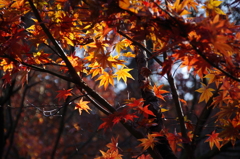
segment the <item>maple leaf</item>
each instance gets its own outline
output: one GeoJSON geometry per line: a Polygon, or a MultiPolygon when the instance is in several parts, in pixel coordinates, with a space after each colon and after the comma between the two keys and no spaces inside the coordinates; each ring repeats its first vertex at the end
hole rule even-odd
{"type": "Polygon", "coordinates": [[[68,96],[72,96],[71,90],[73,89],[69,89],[67,90],[63,89],[63,90],[56,91],[58,92],[58,95],[55,97],[58,98],[59,102],[61,99],[66,100],[66,99],[68,96]]]}
{"type": "Polygon", "coordinates": [[[118,123],[123,120],[125,122],[129,121],[128,120],[132,121],[135,119],[133,118],[138,118],[138,116],[137,116],[133,113],[134,114],[129,114],[128,110],[129,109],[125,108],[123,110],[115,112],[114,114],[110,114],[113,116],[113,120],[112,121],[114,125],[118,123]]]}
{"type": "Polygon", "coordinates": [[[123,53],[122,56],[129,57],[133,57],[133,58],[137,56],[131,52],[126,52],[128,53],[123,53]]]}
{"type": "Polygon", "coordinates": [[[102,68],[106,68],[107,66],[111,68],[112,68],[112,63],[114,60],[110,55],[111,52],[107,52],[106,54],[104,53],[100,53],[96,55],[95,56],[96,60],[100,65],[102,68]]]}
{"type": "Polygon", "coordinates": [[[127,78],[127,77],[130,78],[134,79],[131,74],[127,73],[133,69],[128,69],[123,67],[114,74],[117,76],[117,80],[119,81],[120,79],[124,79],[123,80],[126,84],[127,78]]]}
{"type": "Polygon", "coordinates": [[[78,109],[81,116],[82,110],[85,110],[88,114],[90,109],[91,110],[87,104],[91,102],[87,101],[83,101],[83,98],[81,98],[79,102],[80,103],[76,103],[75,110],[78,109]]]}
{"type": "Polygon", "coordinates": [[[118,150],[115,151],[107,150],[107,152],[105,152],[101,150],[100,151],[102,155],[101,157],[94,158],[97,159],[122,159],[121,155],[122,157],[122,155],[118,153],[118,150]]]}
{"type": "Polygon", "coordinates": [[[67,37],[64,37],[64,39],[66,42],[68,44],[72,46],[74,46],[74,44],[72,40],[67,37]]]}
{"type": "Polygon", "coordinates": [[[141,159],[153,159],[149,154],[145,155],[145,154],[140,155],[142,156],[137,156],[139,157],[136,156],[131,157],[134,158],[141,159]]]}
{"type": "Polygon", "coordinates": [[[1,63],[0,61],[0,66],[4,69],[1,69],[5,72],[9,71],[10,73],[12,71],[14,67],[14,63],[12,61],[8,61],[10,60],[3,58],[5,59],[2,59],[1,63]]]}
{"type": "Polygon", "coordinates": [[[106,145],[109,149],[109,150],[114,151],[118,150],[118,140],[119,136],[116,138],[112,137],[111,140],[111,142],[106,145]]]}
{"type": "Polygon", "coordinates": [[[147,138],[137,139],[142,142],[142,143],[137,146],[139,147],[143,147],[143,149],[144,151],[148,149],[150,146],[153,150],[154,146],[154,144],[159,141],[156,140],[156,139],[154,134],[149,134],[148,132],[147,138]]]}
{"type": "Polygon", "coordinates": [[[112,114],[108,115],[108,117],[100,119],[104,121],[99,127],[98,129],[102,129],[106,130],[106,129],[110,128],[121,121],[122,121],[126,122],[130,120],[131,122],[132,120],[133,122],[134,118],[138,118],[139,117],[134,114],[135,113],[131,114],[129,113],[127,108],[124,109],[120,111],[117,111],[112,114]]]}
{"type": "Polygon", "coordinates": [[[204,78],[208,78],[209,79],[208,84],[209,84],[215,81],[216,79],[216,75],[214,74],[209,74],[205,76],[204,77],[204,78]]]}
{"type": "Polygon", "coordinates": [[[240,138],[239,129],[239,119],[237,116],[232,120],[229,119],[227,120],[222,119],[221,122],[221,126],[223,129],[224,130],[219,133],[219,137],[223,139],[223,141],[222,145],[223,145],[229,142],[230,140],[233,146],[234,146],[236,142],[237,141],[235,140],[240,138]]]}
{"type": "Polygon", "coordinates": [[[211,88],[207,88],[207,86],[205,84],[201,83],[203,87],[197,90],[196,91],[200,93],[202,93],[199,100],[199,103],[203,101],[208,102],[208,101],[212,96],[213,95],[212,91],[216,91],[215,90],[211,88]]]}
{"type": "Polygon", "coordinates": [[[204,8],[208,9],[207,10],[206,13],[208,17],[209,13],[209,10],[212,11],[216,12],[214,13],[225,15],[225,14],[221,9],[217,8],[222,2],[223,1],[209,0],[206,2],[206,6],[201,7],[204,8]]]}
{"type": "Polygon", "coordinates": [[[0,0],[0,8],[4,8],[4,7],[9,5],[11,2],[8,0],[0,0]]]}
{"type": "Polygon", "coordinates": [[[106,90],[109,84],[109,83],[114,86],[114,79],[113,81],[114,75],[110,74],[112,73],[110,72],[111,73],[103,72],[103,75],[100,75],[97,80],[95,81],[100,80],[99,88],[100,87],[104,85],[104,89],[106,90]]]}
{"type": "Polygon", "coordinates": [[[156,96],[161,99],[165,101],[164,97],[161,95],[165,93],[169,93],[169,92],[165,90],[161,90],[161,88],[165,85],[163,84],[159,86],[158,87],[154,85],[153,90],[156,96]]]}
{"type": "Polygon", "coordinates": [[[16,0],[11,6],[11,7],[19,9],[23,4],[25,0],[16,0]]]}
{"type": "Polygon", "coordinates": [[[205,142],[209,142],[209,145],[212,150],[213,147],[215,143],[216,147],[220,150],[221,146],[220,141],[222,141],[222,140],[219,136],[218,138],[219,134],[220,133],[216,133],[215,130],[212,132],[212,134],[205,135],[210,137],[206,140],[205,141],[205,142]]]}
{"type": "Polygon", "coordinates": [[[144,105],[144,101],[143,98],[137,99],[133,98],[135,99],[131,99],[133,100],[129,102],[131,103],[125,104],[128,106],[133,108],[134,107],[140,107],[138,106],[142,107],[144,105]]]}
{"type": "Polygon", "coordinates": [[[87,66],[91,68],[89,72],[88,73],[88,74],[92,74],[91,78],[92,78],[99,74],[103,74],[104,70],[101,66],[100,68],[100,65],[96,62],[94,63],[88,65],[90,66],[87,66]]]}
{"type": "Polygon", "coordinates": [[[147,119],[148,115],[156,116],[152,111],[147,108],[151,105],[149,104],[150,105],[140,106],[137,108],[144,113],[143,114],[147,119]]]}
{"type": "Polygon", "coordinates": [[[130,4],[129,0],[119,0],[119,7],[123,9],[128,9],[130,5],[130,4]]]}
{"type": "Polygon", "coordinates": [[[109,115],[109,116],[105,118],[101,118],[101,120],[105,121],[98,127],[98,130],[103,129],[104,129],[105,132],[108,128],[110,128],[114,125],[113,122],[114,116],[113,115],[109,115]]]}
{"type": "Polygon", "coordinates": [[[185,2],[187,2],[187,0],[181,2],[180,0],[176,0],[174,4],[172,5],[174,6],[169,6],[174,10],[176,10],[174,11],[180,15],[184,15],[192,13],[188,11],[184,9],[184,8],[186,4],[185,2]]]}
{"type": "Polygon", "coordinates": [[[182,142],[182,141],[177,133],[178,132],[170,133],[167,132],[166,135],[167,138],[171,148],[173,151],[174,152],[176,153],[177,149],[177,144],[182,142]]]}
{"type": "Polygon", "coordinates": [[[126,49],[126,45],[125,42],[121,42],[123,41],[119,42],[115,45],[116,52],[119,54],[121,53],[121,50],[125,50],[126,49]]]}
{"type": "Polygon", "coordinates": [[[3,85],[2,83],[3,87],[4,87],[8,85],[8,84],[11,85],[12,78],[11,73],[7,72],[2,78],[4,81],[3,85]]]}

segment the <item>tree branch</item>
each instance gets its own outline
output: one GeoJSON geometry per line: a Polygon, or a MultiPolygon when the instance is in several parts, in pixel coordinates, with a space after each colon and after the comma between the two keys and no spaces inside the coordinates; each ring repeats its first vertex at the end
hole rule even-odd
{"type": "Polygon", "coordinates": [[[231,74],[222,69],[217,65],[212,62],[204,55],[203,54],[198,48],[197,50],[197,47],[193,44],[190,42],[191,45],[194,50],[207,62],[212,66],[220,71],[225,75],[230,78],[236,81],[240,82],[240,79],[231,75],[231,74]]]}
{"type": "Polygon", "coordinates": [[[21,116],[22,111],[24,106],[24,100],[28,89],[33,86],[35,85],[35,83],[31,85],[26,85],[23,92],[22,97],[20,104],[20,108],[16,117],[16,119],[14,123],[9,141],[9,146],[6,152],[5,157],[6,158],[8,158],[8,156],[12,147],[14,139],[14,135],[16,134],[14,134],[16,129],[21,116]]]}
{"type": "MultiPolygon", "coordinates": [[[[51,154],[51,159],[54,159],[55,155],[59,142],[59,141],[61,137],[61,135],[64,129],[65,116],[66,116],[68,106],[67,108],[67,106],[69,103],[69,101],[68,101],[70,97],[67,97],[66,101],[63,107],[62,117],[61,118],[60,122],[59,129],[56,140],[54,146],[53,150],[51,154]]],[[[70,82],[68,82],[68,90],[70,87],[70,82]]]]}
{"type": "MultiPolygon", "coordinates": [[[[176,109],[180,126],[180,131],[181,129],[182,137],[188,142],[183,143],[186,153],[187,154],[189,159],[193,159],[193,154],[191,150],[190,144],[189,145],[188,141],[190,142],[190,140],[187,134],[187,130],[186,129],[184,120],[184,116],[181,104],[179,100],[179,96],[177,92],[177,89],[175,84],[174,79],[171,73],[171,71],[170,69],[167,73],[167,78],[170,86],[171,92],[176,109]]],[[[163,54],[165,59],[167,58],[167,54],[165,51],[163,54]]]]}
{"type": "Polygon", "coordinates": [[[152,56],[154,60],[161,65],[162,65],[162,63],[159,59],[152,55],[152,52],[145,47],[140,43],[136,41],[122,32],[120,30],[116,31],[121,35],[128,39],[129,40],[133,42],[133,45],[136,45],[143,50],[146,51],[146,52],[151,58],[152,56]]]}
{"type": "MultiPolygon", "coordinates": [[[[98,103],[106,108],[109,112],[113,113],[116,111],[114,107],[113,107],[103,98],[96,92],[87,85],[78,75],[66,56],[63,50],[56,41],[53,37],[50,32],[44,24],[38,12],[38,11],[31,0],[28,0],[31,7],[36,17],[40,24],[40,25],[47,36],[56,48],[59,54],[63,60],[65,62],[70,74],[72,78],[71,82],[75,83],[77,87],[80,91],[83,89],[87,92],[87,94],[95,99],[98,103]]],[[[141,132],[136,129],[132,127],[130,123],[127,123],[121,122],[126,129],[135,137],[138,139],[143,138],[144,138],[144,136],[141,132]]],[[[150,150],[152,156],[156,155],[150,150]]],[[[156,158],[154,159],[158,159],[160,158],[156,158]]]]}
{"type": "MultiPolygon", "coordinates": [[[[147,58],[145,50],[142,49],[144,48],[138,49],[138,46],[135,51],[137,55],[136,58],[138,70],[138,80],[140,88],[141,88],[142,96],[145,101],[145,105],[149,105],[149,110],[150,110],[154,113],[155,117],[153,116],[149,116],[149,118],[154,118],[154,123],[156,123],[159,125],[155,126],[151,126],[150,129],[150,133],[156,132],[160,132],[163,128],[164,127],[162,119],[162,114],[163,113],[159,112],[159,103],[158,99],[152,89],[149,89],[150,84],[150,80],[148,76],[146,76],[141,73],[142,68],[147,68],[148,70],[148,65],[147,58]]],[[[169,159],[176,159],[176,157],[172,151],[168,142],[168,141],[165,136],[161,137],[158,137],[159,143],[154,146],[154,151],[158,154],[159,152],[159,154],[158,158],[169,159]]],[[[149,153],[152,155],[150,152],[149,153]]]]}
{"type": "Polygon", "coordinates": [[[211,113],[213,108],[211,105],[213,101],[213,98],[216,97],[222,84],[220,84],[218,88],[214,93],[212,97],[209,99],[201,113],[200,117],[199,117],[197,122],[195,128],[193,135],[193,139],[192,140],[191,145],[195,148],[199,141],[198,138],[200,137],[200,133],[201,133],[203,129],[205,124],[211,113]]]}

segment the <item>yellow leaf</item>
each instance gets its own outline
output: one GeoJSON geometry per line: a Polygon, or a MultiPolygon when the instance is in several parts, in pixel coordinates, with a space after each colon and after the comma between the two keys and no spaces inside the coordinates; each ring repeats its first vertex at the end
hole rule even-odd
{"type": "Polygon", "coordinates": [[[209,14],[209,10],[211,10],[217,13],[218,14],[220,14],[225,15],[225,14],[221,9],[217,8],[222,2],[223,1],[220,1],[210,0],[206,2],[206,6],[201,7],[204,8],[208,9],[207,13],[206,11],[208,17],[209,14]]]}
{"type": "Polygon", "coordinates": [[[9,0],[0,0],[0,8],[4,8],[4,7],[9,5],[10,4],[9,0]]]}
{"type": "Polygon", "coordinates": [[[72,42],[73,41],[68,38],[69,37],[64,37],[65,41],[66,39],[67,44],[72,45],[70,46],[74,46],[74,43],[72,42]]]}
{"type": "Polygon", "coordinates": [[[199,103],[203,101],[208,102],[208,101],[210,98],[210,96],[211,98],[213,94],[212,91],[216,91],[215,90],[211,88],[207,88],[207,86],[205,84],[201,83],[203,87],[197,90],[196,91],[200,93],[202,93],[199,100],[199,103]]]}
{"type": "Polygon", "coordinates": [[[121,53],[121,50],[125,50],[126,48],[126,44],[125,43],[121,41],[122,42],[118,42],[116,45],[116,49],[115,47],[117,53],[119,53],[117,54],[121,53]]]}
{"type": "Polygon", "coordinates": [[[213,81],[214,83],[215,78],[215,74],[207,74],[209,75],[204,76],[204,78],[208,78],[209,80],[208,84],[212,83],[213,81]]]}
{"type": "Polygon", "coordinates": [[[16,0],[11,6],[11,7],[19,9],[23,4],[24,2],[24,0],[16,0]]]}
{"type": "Polygon", "coordinates": [[[123,79],[123,80],[126,84],[127,78],[127,77],[130,78],[134,79],[131,74],[127,73],[133,69],[124,69],[124,67],[123,67],[114,74],[117,76],[117,80],[120,81],[118,80],[123,79]]]}
{"type": "Polygon", "coordinates": [[[110,72],[110,74],[106,72],[103,72],[103,75],[99,76],[99,78],[95,81],[100,80],[99,88],[100,87],[103,85],[104,85],[104,86],[105,91],[108,86],[110,82],[111,85],[114,85],[114,80],[113,82],[114,74],[113,76],[110,72]]]}
{"type": "Polygon", "coordinates": [[[162,113],[165,112],[169,111],[169,109],[164,108],[160,108],[162,113]]]}
{"type": "Polygon", "coordinates": [[[123,9],[128,9],[130,5],[130,4],[129,0],[119,0],[119,7],[123,9]]]}
{"type": "Polygon", "coordinates": [[[90,109],[91,110],[87,104],[91,102],[87,101],[83,101],[83,98],[80,99],[82,100],[78,101],[80,102],[76,104],[75,109],[75,110],[78,109],[81,116],[82,110],[85,110],[88,114],[90,109]]]}
{"type": "Polygon", "coordinates": [[[131,53],[132,52],[129,52],[122,54],[123,56],[128,57],[134,57],[132,58],[136,57],[136,55],[131,53]]]}

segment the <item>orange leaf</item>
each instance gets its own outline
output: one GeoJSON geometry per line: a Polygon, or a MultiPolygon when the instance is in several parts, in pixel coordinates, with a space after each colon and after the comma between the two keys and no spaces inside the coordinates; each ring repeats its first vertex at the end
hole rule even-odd
{"type": "Polygon", "coordinates": [[[205,84],[201,83],[203,87],[197,90],[196,91],[200,93],[202,93],[199,100],[199,103],[203,101],[208,102],[208,101],[212,96],[213,95],[212,91],[216,91],[215,90],[211,88],[207,88],[207,86],[205,84]]]}
{"type": "Polygon", "coordinates": [[[88,114],[90,109],[91,110],[87,104],[91,102],[87,101],[83,101],[83,98],[80,99],[82,100],[78,101],[80,102],[76,104],[75,109],[75,110],[78,109],[81,116],[82,110],[85,110],[88,114]]]}
{"type": "Polygon", "coordinates": [[[169,92],[165,90],[161,90],[161,88],[165,85],[163,84],[157,87],[154,85],[153,90],[157,97],[165,101],[163,96],[161,95],[165,93],[169,93],[169,92]]]}
{"type": "Polygon", "coordinates": [[[111,139],[111,143],[109,143],[106,145],[111,151],[115,151],[118,150],[118,140],[119,136],[116,138],[112,137],[111,139]]]}
{"type": "Polygon", "coordinates": [[[101,157],[94,158],[97,159],[122,159],[121,155],[122,157],[122,155],[118,153],[118,150],[114,151],[109,150],[106,152],[105,152],[101,150],[100,151],[102,155],[101,157]]]}
{"type": "Polygon", "coordinates": [[[210,137],[206,140],[205,141],[205,142],[209,142],[210,148],[212,149],[214,145],[214,143],[219,150],[220,150],[221,146],[220,142],[218,142],[223,140],[217,136],[219,136],[219,133],[215,133],[215,129],[212,133],[212,134],[205,135],[210,137]]]}
{"type": "Polygon", "coordinates": [[[177,144],[181,142],[182,142],[180,138],[176,132],[174,133],[167,133],[166,135],[171,148],[172,148],[173,152],[175,152],[176,154],[177,148],[177,144]]]}
{"type": "MultiPolygon", "coordinates": [[[[137,159],[154,159],[148,154],[149,155],[142,154],[141,156],[137,157],[137,159]]],[[[133,158],[136,158],[134,155],[133,158]]]]}
{"type": "Polygon", "coordinates": [[[119,7],[123,9],[129,9],[127,8],[131,5],[130,4],[129,0],[119,0],[119,7]]]}
{"type": "Polygon", "coordinates": [[[155,134],[149,134],[148,132],[147,138],[139,139],[138,140],[142,142],[142,143],[137,146],[139,147],[143,147],[144,152],[146,150],[150,147],[153,149],[154,147],[154,143],[158,142],[155,138],[155,134]]]}

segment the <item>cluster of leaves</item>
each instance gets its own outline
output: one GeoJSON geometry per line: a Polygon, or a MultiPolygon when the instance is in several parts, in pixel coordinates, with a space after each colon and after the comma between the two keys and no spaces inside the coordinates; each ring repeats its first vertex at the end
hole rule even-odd
{"type": "MultiPolygon", "coordinates": [[[[206,119],[200,119],[194,128],[189,120],[182,120],[181,105],[177,108],[180,125],[184,125],[179,132],[170,133],[167,129],[160,132],[150,133],[147,129],[158,125],[155,121],[157,114],[148,108],[151,106],[142,99],[129,98],[123,107],[116,109],[89,87],[91,78],[106,90],[123,80],[126,85],[129,79],[134,79],[130,72],[133,68],[128,68],[129,61],[137,56],[137,47],[148,53],[149,58],[156,61],[158,69],[155,76],[163,77],[167,75],[169,80],[171,76],[171,71],[175,63],[181,62],[181,67],[185,67],[202,81],[202,87],[195,91],[200,92],[199,103],[205,103],[204,111],[211,107],[220,110],[214,115],[216,126],[220,131],[213,130],[206,141],[212,150],[214,144],[219,149],[230,141],[233,146],[240,137],[240,105],[240,76],[239,65],[240,61],[239,46],[240,36],[239,27],[229,21],[228,16],[220,7],[222,1],[210,0],[203,3],[192,0],[161,1],[157,0],[118,0],[114,1],[110,0],[86,0],[78,1],[58,0],[54,1],[38,0],[18,0],[14,1],[8,0],[0,0],[0,64],[3,75],[3,87],[10,86],[14,78],[19,78],[22,86],[28,83],[28,75],[35,70],[47,73],[76,84],[76,86],[90,101],[84,101],[83,96],[75,106],[81,115],[83,110],[90,114],[91,109],[88,104],[92,103],[108,117],[102,118],[103,122],[98,128],[106,130],[119,123],[130,124],[134,128],[140,129],[144,128],[146,138],[139,139],[144,151],[154,148],[159,141],[157,137],[166,136],[173,151],[177,151],[177,145],[196,145],[200,134],[198,130],[206,119]],[[153,45],[150,52],[144,45],[144,41],[151,41],[153,45]],[[79,50],[68,53],[64,51],[73,49],[79,50]],[[202,6],[203,14],[198,6],[202,6]]],[[[121,158],[116,145],[118,139],[112,139],[112,144],[108,145],[109,149],[106,153],[101,151],[103,158],[121,158]]],[[[152,89],[159,99],[164,100],[163,93],[173,93],[175,104],[180,100],[187,103],[174,95],[172,88],[170,92],[162,89],[164,85],[141,88],[142,89],[152,89]]],[[[64,101],[69,97],[73,96],[72,89],[58,90],[57,98],[64,101]]],[[[147,77],[153,75],[152,71],[144,69],[137,70],[147,77]]],[[[160,106],[158,113],[165,112],[160,106]]],[[[137,158],[151,158],[144,155],[137,158]]],[[[174,85],[169,82],[171,86],[174,90],[174,85]]]]}

